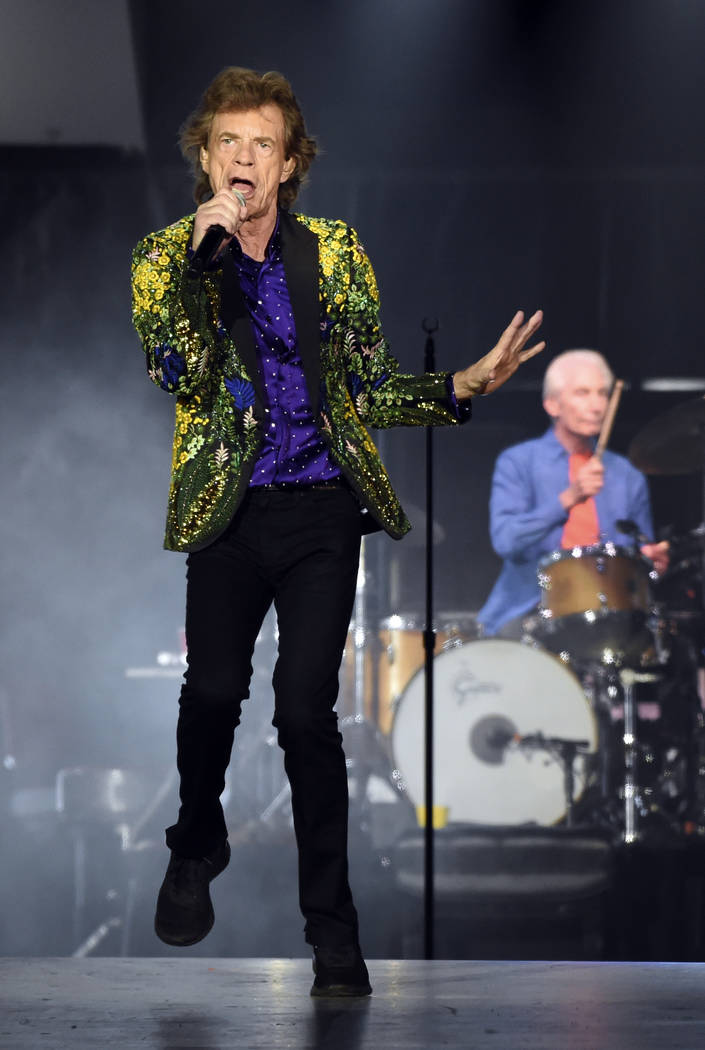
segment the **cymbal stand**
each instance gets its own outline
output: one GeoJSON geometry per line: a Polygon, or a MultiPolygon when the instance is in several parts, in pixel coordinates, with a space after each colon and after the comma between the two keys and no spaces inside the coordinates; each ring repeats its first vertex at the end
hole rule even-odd
{"type": "Polygon", "coordinates": [[[354,706],[353,711],[355,718],[363,720],[365,716],[365,654],[368,638],[368,630],[366,624],[367,606],[366,553],[366,542],[364,537],[361,542],[359,563],[353,617],[351,625],[354,650],[353,690],[354,696],[354,706]]]}
{"type": "Polygon", "coordinates": [[[624,726],[623,736],[624,754],[624,840],[626,844],[633,844],[638,839],[637,818],[637,795],[636,774],[637,752],[636,727],[636,713],[634,695],[635,674],[632,670],[624,668],[620,670],[623,696],[624,726]]]}

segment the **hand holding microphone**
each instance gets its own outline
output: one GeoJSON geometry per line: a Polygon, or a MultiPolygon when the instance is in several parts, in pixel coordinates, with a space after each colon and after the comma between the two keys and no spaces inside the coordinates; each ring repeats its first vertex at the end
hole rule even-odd
{"type": "Polygon", "coordinates": [[[246,217],[246,200],[240,191],[228,185],[222,188],[211,198],[199,207],[195,215],[192,243],[194,255],[191,261],[191,267],[200,272],[207,268],[218,256],[236,234],[246,217]]]}

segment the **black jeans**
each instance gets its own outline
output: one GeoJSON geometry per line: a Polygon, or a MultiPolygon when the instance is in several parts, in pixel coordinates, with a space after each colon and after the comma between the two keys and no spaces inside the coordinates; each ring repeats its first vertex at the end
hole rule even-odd
{"type": "Polygon", "coordinates": [[[278,621],[279,647],[273,679],[275,697],[274,720],[291,788],[294,823],[299,855],[299,893],[308,943],[335,946],[357,940],[357,919],[348,882],[347,845],[348,791],[345,759],[334,706],[338,690],[338,673],[354,600],[360,547],[360,516],[357,501],[346,487],[292,491],[251,489],[227,531],[210,546],[188,556],[186,624],[188,664],[179,704],[177,751],[181,804],[177,823],[166,830],[168,847],[185,856],[199,857],[210,853],[228,835],[220,800],[242,702],[249,694],[253,649],[265,615],[274,601],[278,621]]]}

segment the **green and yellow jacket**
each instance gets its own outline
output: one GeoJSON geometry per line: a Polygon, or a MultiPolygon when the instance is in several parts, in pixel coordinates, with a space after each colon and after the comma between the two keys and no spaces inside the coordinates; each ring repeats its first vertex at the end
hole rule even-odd
{"type": "MultiPolygon", "coordinates": [[[[177,551],[194,551],[209,545],[227,527],[246,491],[259,452],[263,414],[262,388],[253,333],[230,254],[225,252],[220,266],[199,276],[190,269],[187,253],[193,226],[193,214],[142,240],[132,254],[133,320],[145,351],[149,376],[161,388],[176,395],[175,428],[165,547],[177,551]]],[[[469,410],[455,411],[448,394],[448,374],[404,375],[388,350],[380,327],[378,291],[372,267],[354,230],[344,223],[282,212],[280,219],[282,254],[298,339],[298,345],[314,416],[334,459],[358,497],[370,530],[381,527],[398,539],[410,528],[367,428],[401,425],[456,424],[469,416],[469,410]]]]}

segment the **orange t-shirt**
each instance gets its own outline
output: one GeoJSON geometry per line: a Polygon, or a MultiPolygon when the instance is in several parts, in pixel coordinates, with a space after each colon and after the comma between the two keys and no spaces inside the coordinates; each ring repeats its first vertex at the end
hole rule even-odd
{"type": "MultiPolygon", "coordinates": [[[[574,505],[571,509],[563,531],[561,544],[563,548],[569,549],[576,546],[586,546],[598,543],[600,534],[595,498],[591,497],[574,505]]],[[[572,484],[578,472],[591,458],[591,454],[583,453],[571,453],[569,459],[569,477],[572,484]]]]}

